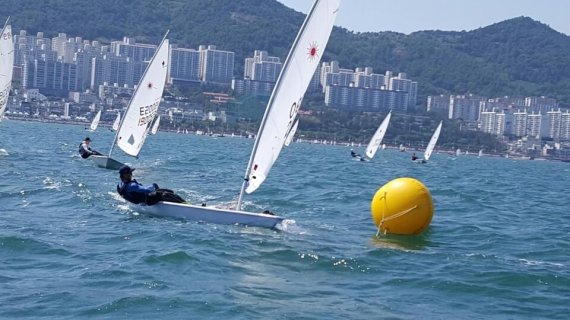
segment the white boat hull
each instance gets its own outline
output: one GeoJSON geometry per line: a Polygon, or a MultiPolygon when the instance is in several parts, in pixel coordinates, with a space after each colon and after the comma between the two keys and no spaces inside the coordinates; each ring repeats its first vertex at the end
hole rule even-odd
{"type": "Polygon", "coordinates": [[[95,155],[88,157],[91,159],[95,162],[98,167],[114,170],[119,170],[119,169],[126,164],[124,164],[120,162],[106,156],[101,156],[95,155]]]}
{"type": "Polygon", "coordinates": [[[266,214],[215,208],[168,202],[160,202],[152,206],[144,205],[130,204],[129,207],[134,211],[154,216],[175,218],[200,221],[218,224],[223,224],[232,225],[237,224],[260,227],[274,228],[285,219],[278,216],[266,214]]]}

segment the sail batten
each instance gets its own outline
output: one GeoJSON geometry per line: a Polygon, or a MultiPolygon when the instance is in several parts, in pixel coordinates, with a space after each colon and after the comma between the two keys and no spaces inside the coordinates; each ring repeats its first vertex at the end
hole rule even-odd
{"type": "Polygon", "coordinates": [[[318,0],[315,1],[296,38],[285,62],[271,96],[259,129],[249,163],[246,170],[245,180],[238,201],[237,209],[240,209],[242,195],[244,191],[248,193],[254,192],[264,181],[283,148],[286,139],[294,126],[303,97],[319,63],[328,42],[335,18],[340,4],[340,0],[318,0]]]}

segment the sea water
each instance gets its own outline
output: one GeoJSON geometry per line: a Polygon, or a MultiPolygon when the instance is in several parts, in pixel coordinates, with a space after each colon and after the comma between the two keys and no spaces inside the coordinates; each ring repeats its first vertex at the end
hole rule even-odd
{"type": "MultiPolygon", "coordinates": [[[[411,162],[409,153],[382,149],[371,162],[352,161],[349,147],[294,143],[283,151],[266,181],[256,193],[245,196],[245,209],[252,211],[270,210],[290,220],[279,230],[150,217],[131,212],[116,193],[117,172],[97,168],[93,162],[79,158],[78,145],[86,135],[83,126],[7,121],[0,124],[0,318],[15,318],[250,319],[262,318],[279,319],[471,319],[475,318],[518,319],[567,319],[570,315],[570,217],[568,205],[570,187],[570,164],[544,161],[520,161],[500,158],[435,154],[425,166],[411,162]],[[377,237],[370,213],[370,202],[376,190],[388,181],[406,175],[420,180],[431,190],[436,209],[430,228],[420,237],[377,237]]],[[[136,167],[134,176],[143,183],[174,189],[193,203],[230,205],[236,199],[254,140],[227,137],[217,138],[160,132],[148,138],[139,159],[125,157],[118,149],[114,155],[136,167]]],[[[115,134],[103,127],[90,135],[94,149],[106,154],[115,134]]]]}

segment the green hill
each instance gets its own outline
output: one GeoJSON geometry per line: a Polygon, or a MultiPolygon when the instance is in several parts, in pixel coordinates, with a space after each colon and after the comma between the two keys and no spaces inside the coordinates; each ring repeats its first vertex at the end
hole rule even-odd
{"type": "MultiPolygon", "coordinates": [[[[372,66],[376,72],[382,73],[386,70],[407,73],[409,77],[419,82],[419,103],[425,103],[425,95],[448,93],[462,94],[469,92],[486,96],[519,95],[545,95],[557,98],[566,105],[570,105],[570,38],[531,18],[520,17],[468,32],[421,31],[407,35],[390,32],[368,33],[354,33],[342,28],[335,28],[323,60],[339,60],[343,67],[372,66]]],[[[274,0],[164,0],[160,1],[140,0],[65,0],[4,0],[0,10],[0,17],[11,15],[14,30],[24,29],[33,33],[41,30],[49,37],[60,31],[69,35],[106,41],[132,35],[141,41],[157,43],[166,30],[170,28],[172,42],[183,46],[196,48],[199,44],[216,44],[220,48],[237,52],[235,75],[239,77],[243,69],[243,59],[257,49],[268,50],[271,54],[284,58],[304,16],[274,0]]]]}

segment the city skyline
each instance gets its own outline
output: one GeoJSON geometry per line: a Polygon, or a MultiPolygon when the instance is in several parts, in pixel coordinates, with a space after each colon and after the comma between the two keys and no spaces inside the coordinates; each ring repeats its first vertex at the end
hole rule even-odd
{"type": "MultiPolygon", "coordinates": [[[[489,0],[474,1],[438,0],[427,1],[417,0],[411,0],[400,2],[388,2],[374,0],[342,1],[335,25],[343,27],[356,32],[368,32],[393,31],[408,34],[413,32],[425,30],[468,31],[520,16],[526,16],[546,24],[552,28],[567,35],[570,35],[570,23],[566,16],[567,1],[561,0],[551,0],[544,2],[529,0],[503,0],[499,1],[489,0]]],[[[277,0],[285,5],[298,11],[305,13],[310,9],[313,1],[299,0],[277,0]]]]}

